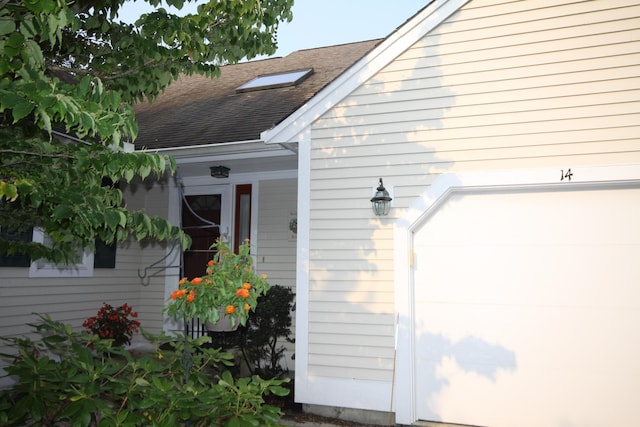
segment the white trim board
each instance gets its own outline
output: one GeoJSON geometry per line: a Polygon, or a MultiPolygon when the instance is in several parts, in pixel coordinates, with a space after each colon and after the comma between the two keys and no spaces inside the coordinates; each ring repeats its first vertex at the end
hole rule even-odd
{"type": "Polygon", "coordinates": [[[441,175],[407,210],[403,216],[396,220],[394,228],[394,243],[395,297],[396,313],[399,323],[397,330],[397,353],[394,389],[394,410],[396,414],[396,422],[402,424],[413,424],[416,420],[414,370],[414,317],[412,299],[413,274],[411,261],[414,233],[429,216],[454,192],[465,191],[537,189],[558,190],[558,191],[629,185],[640,185],[640,165],[621,165],[571,168],[571,180],[566,176],[567,170],[553,169],[509,170],[487,172],[451,173],[441,175]]]}

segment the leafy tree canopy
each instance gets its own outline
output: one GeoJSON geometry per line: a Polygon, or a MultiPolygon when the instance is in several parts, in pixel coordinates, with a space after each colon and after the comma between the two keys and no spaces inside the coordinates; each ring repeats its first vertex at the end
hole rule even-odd
{"type": "MultiPolygon", "coordinates": [[[[172,158],[143,152],[125,152],[126,143],[134,140],[138,131],[132,104],[153,99],[181,73],[217,77],[220,65],[275,52],[278,22],[291,19],[292,0],[214,0],[198,5],[196,13],[180,16],[166,12],[159,0],[143,0],[156,8],[154,12],[142,15],[133,25],[118,20],[118,13],[125,0],[0,0],[0,228],[16,231],[40,226],[53,240],[51,248],[35,243],[24,244],[0,237],[0,254],[23,253],[57,262],[69,262],[78,247],[90,246],[96,236],[109,243],[126,239],[131,234],[138,239],[150,237],[161,240],[179,239],[185,248],[190,238],[165,220],[129,210],[124,205],[121,191],[115,186],[104,183],[163,174],[176,168],[172,158]]],[[[185,0],[165,0],[167,5],[182,9],[185,0]]]]}

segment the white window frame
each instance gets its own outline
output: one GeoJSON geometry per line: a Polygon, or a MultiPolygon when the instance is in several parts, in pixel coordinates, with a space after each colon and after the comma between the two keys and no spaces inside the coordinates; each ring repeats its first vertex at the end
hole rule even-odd
{"type": "MultiPolygon", "coordinates": [[[[93,277],[94,252],[88,247],[78,254],[81,261],[77,264],[61,266],[43,259],[32,261],[29,270],[29,278],[52,278],[59,277],[63,278],[72,277],[93,277]]],[[[32,241],[38,243],[45,243],[45,234],[43,230],[39,228],[34,228],[32,241]]]]}

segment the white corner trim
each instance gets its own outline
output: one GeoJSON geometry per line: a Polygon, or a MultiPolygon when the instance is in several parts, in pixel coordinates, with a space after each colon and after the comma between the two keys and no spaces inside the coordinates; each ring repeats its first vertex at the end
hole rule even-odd
{"type": "Polygon", "coordinates": [[[277,126],[261,133],[261,139],[266,143],[285,143],[298,141],[303,130],[308,127],[318,118],[325,113],[418,41],[470,0],[435,0],[384,40],[383,42],[362,58],[277,126]]]}
{"type": "Polygon", "coordinates": [[[296,395],[306,392],[309,383],[308,372],[309,313],[309,244],[310,212],[310,185],[311,157],[310,145],[311,141],[310,132],[306,131],[303,135],[299,144],[298,163],[298,191],[297,209],[296,274],[296,294],[295,303],[296,309],[295,348],[296,354],[295,363],[296,395]]]}
{"type": "Polygon", "coordinates": [[[449,173],[439,176],[417,200],[408,208],[403,216],[397,219],[394,225],[394,240],[395,302],[399,325],[396,339],[397,345],[397,354],[394,391],[394,407],[396,414],[396,422],[400,424],[413,424],[416,420],[414,372],[414,318],[412,296],[412,287],[413,275],[411,261],[413,243],[412,239],[413,233],[422,223],[425,218],[432,213],[455,191],[530,189],[574,190],[581,188],[593,188],[616,185],[640,185],[640,165],[622,165],[620,166],[595,166],[571,168],[571,181],[567,177],[568,169],[556,169],[506,170],[482,172],[449,173]]]}

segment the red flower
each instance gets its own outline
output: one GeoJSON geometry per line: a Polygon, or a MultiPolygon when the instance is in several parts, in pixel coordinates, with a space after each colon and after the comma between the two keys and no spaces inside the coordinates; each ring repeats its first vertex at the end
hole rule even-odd
{"type": "Polygon", "coordinates": [[[90,317],[83,322],[83,327],[87,328],[87,332],[95,334],[104,339],[113,339],[115,345],[121,345],[130,343],[133,333],[138,331],[140,325],[139,321],[130,319],[129,317],[136,318],[138,314],[132,311],[132,307],[127,304],[123,304],[122,306],[115,308],[110,305],[105,303],[98,311],[96,316],[90,317]]]}

